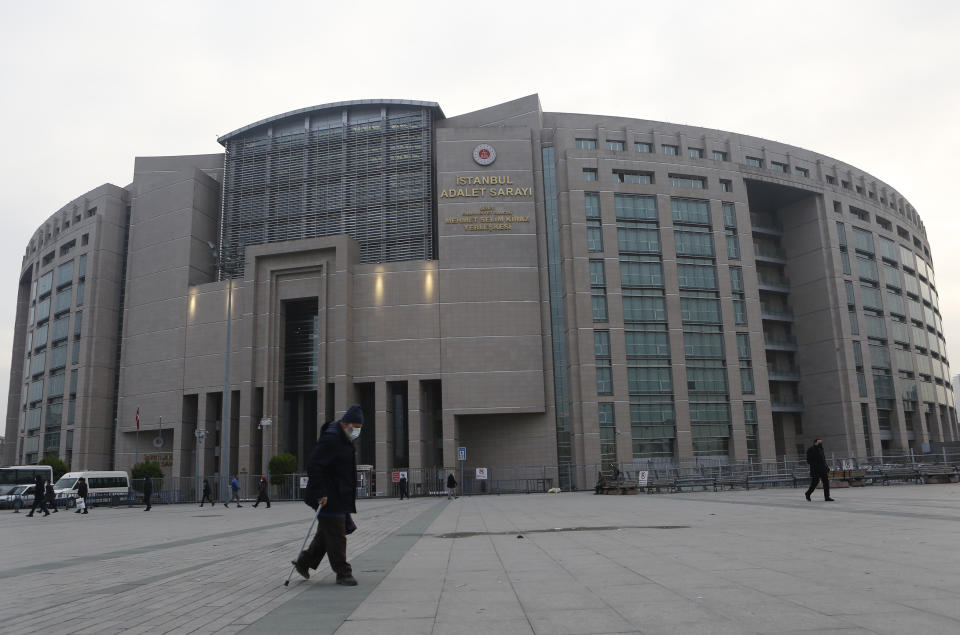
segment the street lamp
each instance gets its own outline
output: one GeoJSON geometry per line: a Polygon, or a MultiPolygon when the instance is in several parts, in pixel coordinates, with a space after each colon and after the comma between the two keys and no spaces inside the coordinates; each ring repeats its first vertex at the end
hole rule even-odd
{"type": "Polygon", "coordinates": [[[226,279],[227,283],[226,343],[224,373],[224,385],[223,389],[220,446],[220,490],[221,498],[226,500],[227,489],[229,480],[231,446],[230,448],[231,421],[230,416],[231,403],[230,378],[230,359],[231,349],[230,345],[232,317],[232,284],[235,271],[236,260],[223,254],[222,249],[218,249],[213,243],[208,241],[211,253],[216,260],[220,276],[226,279]]]}
{"type": "Polygon", "coordinates": [[[262,418],[258,425],[258,430],[261,430],[264,436],[263,439],[265,446],[262,469],[262,475],[267,472],[269,463],[270,431],[269,427],[272,423],[271,418],[262,418]]]}

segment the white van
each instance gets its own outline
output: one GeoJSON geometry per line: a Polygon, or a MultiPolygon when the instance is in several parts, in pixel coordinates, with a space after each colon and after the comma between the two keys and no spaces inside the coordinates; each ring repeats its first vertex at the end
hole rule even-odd
{"type": "Polygon", "coordinates": [[[82,471],[80,472],[70,472],[63,475],[54,485],[54,489],[58,498],[65,497],[76,498],[80,477],[85,478],[88,488],[88,496],[101,495],[116,495],[127,496],[130,488],[130,482],[128,474],[123,471],[82,471]]]}

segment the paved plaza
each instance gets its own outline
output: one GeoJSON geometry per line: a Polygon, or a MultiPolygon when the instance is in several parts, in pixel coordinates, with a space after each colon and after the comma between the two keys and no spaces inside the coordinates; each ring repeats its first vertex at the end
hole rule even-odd
{"type": "Polygon", "coordinates": [[[835,490],[836,503],[823,502],[820,491],[809,504],[800,489],[684,493],[667,495],[603,496],[581,493],[431,499],[359,501],[358,530],[349,540],[348,554],[360,586],[338,587],[325,561],[308,582],[295,575],[289,587],[282,586],[312,517],[303,503],[277,503],[270,509],[181,506],[98,508],[86,516],[61,512],[44,519],[0,511],[3,554],[0,558],[0,632],[18,633],[335,633],[339,634],[702,633],[960,633],[960,485],[902,485],[835,490]]]}

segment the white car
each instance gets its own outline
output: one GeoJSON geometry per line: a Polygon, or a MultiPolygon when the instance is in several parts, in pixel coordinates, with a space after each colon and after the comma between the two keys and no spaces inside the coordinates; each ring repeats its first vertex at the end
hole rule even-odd
{"type": "Polygon", "coordinates": [[[17,496],[20,496],[21,507],[29,507],[33,505],[35,485],[14,485],[8,486],[0,493],[0,508],[10,509],[15,508],[17,496]]]}

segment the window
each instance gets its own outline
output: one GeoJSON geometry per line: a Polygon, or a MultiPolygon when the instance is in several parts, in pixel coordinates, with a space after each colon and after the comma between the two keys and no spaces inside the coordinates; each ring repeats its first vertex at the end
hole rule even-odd
{"type": "Polygon", "coordinates": [[[740,258],[739,240],[735,230],[728,229],[725,230],[725,234],[727,249],[727,258],[730,260],[739,260],[740,258]]]}
{"type": "Polygon", "coordinates": [[[720,179],[719,182],[721,191],[726,192],[732,192],[733,190],[732,185],[732,181],[727,179],[720,179]]]}
{"type": "Polygon", "coordinates": [[[728,161],[728,156],[727,152],[723,151],[714,150],[712,154],[714,160],[721,161],[728,161]]]}
{"type": "Polygon", "coordinates": [[[683,336],[685,356],[689,359],[693,358],[712,359],[724,359],[724,344],[723,335],[719,327],[714,325],[694,325],[686,324],[683,329],[683,336]]]}
{"type": "Polygon", "coordinates": [[[606,322],[608,318],[604,264],[603,260],[590,260],[589,265],[593,320],[597,322],[606,322]]]}
{"type": "Polygon", "coordinates": [[[789,166],[784,163],[772,161],[770,164],[770,169],[776,172],[787,173],[789,172],[789,166]]]}
{"type": "Polygon", "coordinates": [[[800,176],[805,178],[809,178],[809,169],[797,166],[795,166],[795,172],[800,176]]]}
{"type": "Polygon", "coordinates": [[[86,261],[87,257],[85,253],[78,258],[78,273],[77,271],[78,278],[82,279],[85,278],[86,268],[86,261]]]}
{"type": "Polygon", "coordinates": [[[51,301],[48,296],[37,304],[36,317],[37,323],[39,324],[49,319],[50,313],[50,307],[51,301]]]}
{"type": "Polygon", "coordinates": [[[841,187],[845,189],[850,189],[851,185],[851,183],[850,182],[845,180],[841,180],[841,187]]]}
{"type": "Polygon", "coordinates": [[[57,315],[70,310],[72,302],[72,288],[68,287],[56,293],[54,308],[54,314],[57,315]]]}
{"type": "Polygon", "coordinates": [[[94,207],[87,210],[86,215],[89,218],[95,216],[97,212],[97,209],[98,208],[94,207]]]}
{"type": "Polygon", "coordinates": [[[584,138],[576,138],[576,148],[579,149],[593,150],[597,148],[597,143],[596,139],[584,138]]]}
{"type": "Polygon", "coordinates": [[[627,376],[628,380],[628,390],[631,395],[650,394],[669,394],[673,392],[670,363],[669,359],[651,359],[649,360],[628,360],[627,376]]]}
{"type": "Polygon", "coordinates": [[[736,229],[737,225],[736,216],[736,209],[734,203],[726,202],[722,204],[722,211],[724,227],[730,229],[736,229]]]}
{"type": "Polygon", "coordinates": [[[830,175],[825,175],[825,180],[830,184],[834,185],[836,184],[836,180],[834,176],[830,175]]]}
{"type": "Polygon", "coordinates": [[[873,236],[871,232],[856,227],[852,227],[853,246],[857,252],[873,255],[875,251],[874,247],[873,236]]]}
{"type": "Polygon", "coordinates": [[[595,331],[594,336],[596,363],[597,393],[603,395],[613,395],[612,378],[612,368],[609,333],[608,331],[595,331]]]}
{"type": "Polygon", "coordinates": [[[624,152],[624,142],[617,140],[606,140],[606,149],[611,151],[620,152],[624,152]]]}
{"type": "Polygon", "coordinates": [[[676,250],[676,255],[714,257],[713,236],[708,230],[700,230],[696,228],[689,228],[684,230],[675,230],[674,234],[675,238],[676,250]]]}
{"type": "Polygon", "coordinates": [[[53,283],[53,271],[49,271],[39,278],[38,283],[37,294],[40,299],[51,292],[53,283]]]}
{"type": "Polygon", "coordinates": [[[870,221],[870,216],[868,212],[859,208],[853,206],[849,206],[850,213],[855,216],[862,221],[869,223],[870,221]]]}
{"type": "Polygon", "coordinates": [[[602,402],[598,404],[598,421],[600,432],[601,465],[606,466],[615,465],[617,461],[615,420],[614,403],[602,402]]]}
{"type": "Polygon", "coordinates": [[[888,231],[892,231],[892,223],[886,219],[876,216],[875,219],[877,224],[884,229],[888,231]]]}
{"type": "Polygon", "coordinates": [[[715,266],[709,261],[693,261],[699,264],[694,264],[678,263],[678,284],[681,289],[692,289],[717,290],[717,279],[715,266]]]}
{"type": "Polygon", "coordinates": [[[622,259],[620,263],[621,281],[621,286],[625,288],[636,287],[663,287],[663,275],[661,261],[652,259],[640,260],[643,256],[636,256],[622,259]]]}
{"type": "Polygon", "coordinates": [[[596,168],[583,168],[582,170],[584,181],[597,181],[598,172],[596,168]]]}
{"type": "Polygon", "coordinates": [[[89,235],[90,234],[86,233],[81,236],[81,246],[85,246],[88,245],[89,241],[89,235]]]}
{"type": "Polygon", "coordinates": [[[898,236],[902,238],[909,239],[910,236],[909,231],[902,227],[898,225],[897,230],[898,236]]]}
{"type": "Polygon", "coordinates": [[[710,218],[709,201],[701,199],[697,199],[672,197],[671,200],[673,219],[675,223],[690,223],[695,224],[710,225],[710,218]]]}
{"type": "MultiPolygon", "coordinates": [[[[62,245],[60,249],[60,257],[64,256],[70,252],[70,251],[76,247],[76,240],[74,239],[62,245]]],[[[70,225],[66,224],[65,227],[70,225]]]]}
{"type": "Polygon", "coordinates": [[[757,157],[745,156],[745,164],[750,167],[763,168],[763,159],[757,157]]]}
{"type": "Polygon", "coordinates": [[[700,148],[696,148],[688,147],[688,151],[687,154],[689,158],[700,159],[704,158],[704,150],[700,148]]]}
{"type": "Polygon", "coordinates": [[[742,268],[738,266],[731,266],[729,270],[734,313],[734,321],[736,325],[746,325],[748,322],[745,298],[745,292],[742,268]]]}
{"type": "Polygon", "coordinates": [[[639,153],[652,153],[652,144],[645,142],[635,142],[634,147],[635,151],[639,153]]]}
{"type": "Polygon", "coordinates": [[[82,323],[82,312],[77,311],[74,315],[75,315],[74,322],[74,336],[79,337],[81,333],[82,323]]]}
{"type": "Polygon", "coordinates": [[[661,289],[623,289],[624,322],[666,322],[665,298],[661,289]]]}
{"type": "Polygon", "coordinates": [[[676,145],[662,144],[661,148],[663,155],[674,155],[674,156],[679,154],[679,147],[676,145]]]}
{"type": "Polygon", "coordinates": [[[704,177],[670,174],[669,179],[670,185],[673,187],[680,187],[696,189],[705,189],[706,185],[706,180],[704,177]]]}
{"type": "Polygon", "coordinates": [[[655,196],[615,193],[614,198],[617,220],[645,220],[656,221],[658,217],[656,201],[655,196]]]}
{"type": "Polygon", "coordinates": [[[854,187],[857,193],[862,195],[864,192],[864,190],[862,186],[858,185],[854,187]]]}
{"type": "Polygon", "coordinates": [[[618,240],[618,250],[622,253],[660,253],[659,231],[654,227],[650,227],[620,221],[617,228],[618,240]]]}
{"type": "Polygon", "coordinates": [[[79,307],[83,305],[84,300],[85,284],[84,280],[80,280],[76,287],[76,306],[79,307]]]}
{"type": "Polygon", "coordinates": [[[648,172],[643,172],[628,170],[613,170],[612,172],[615,180],[620,183],[639,184],[653,184],[653,174],[648,172]]]}
{"type": "Polygon", "coordinates": [[[690,291],[681,295],[681,314],[683,322],[714,324],[721,324],[720,304],[719,299],[709,292],[694,292],[690,291]]]}

